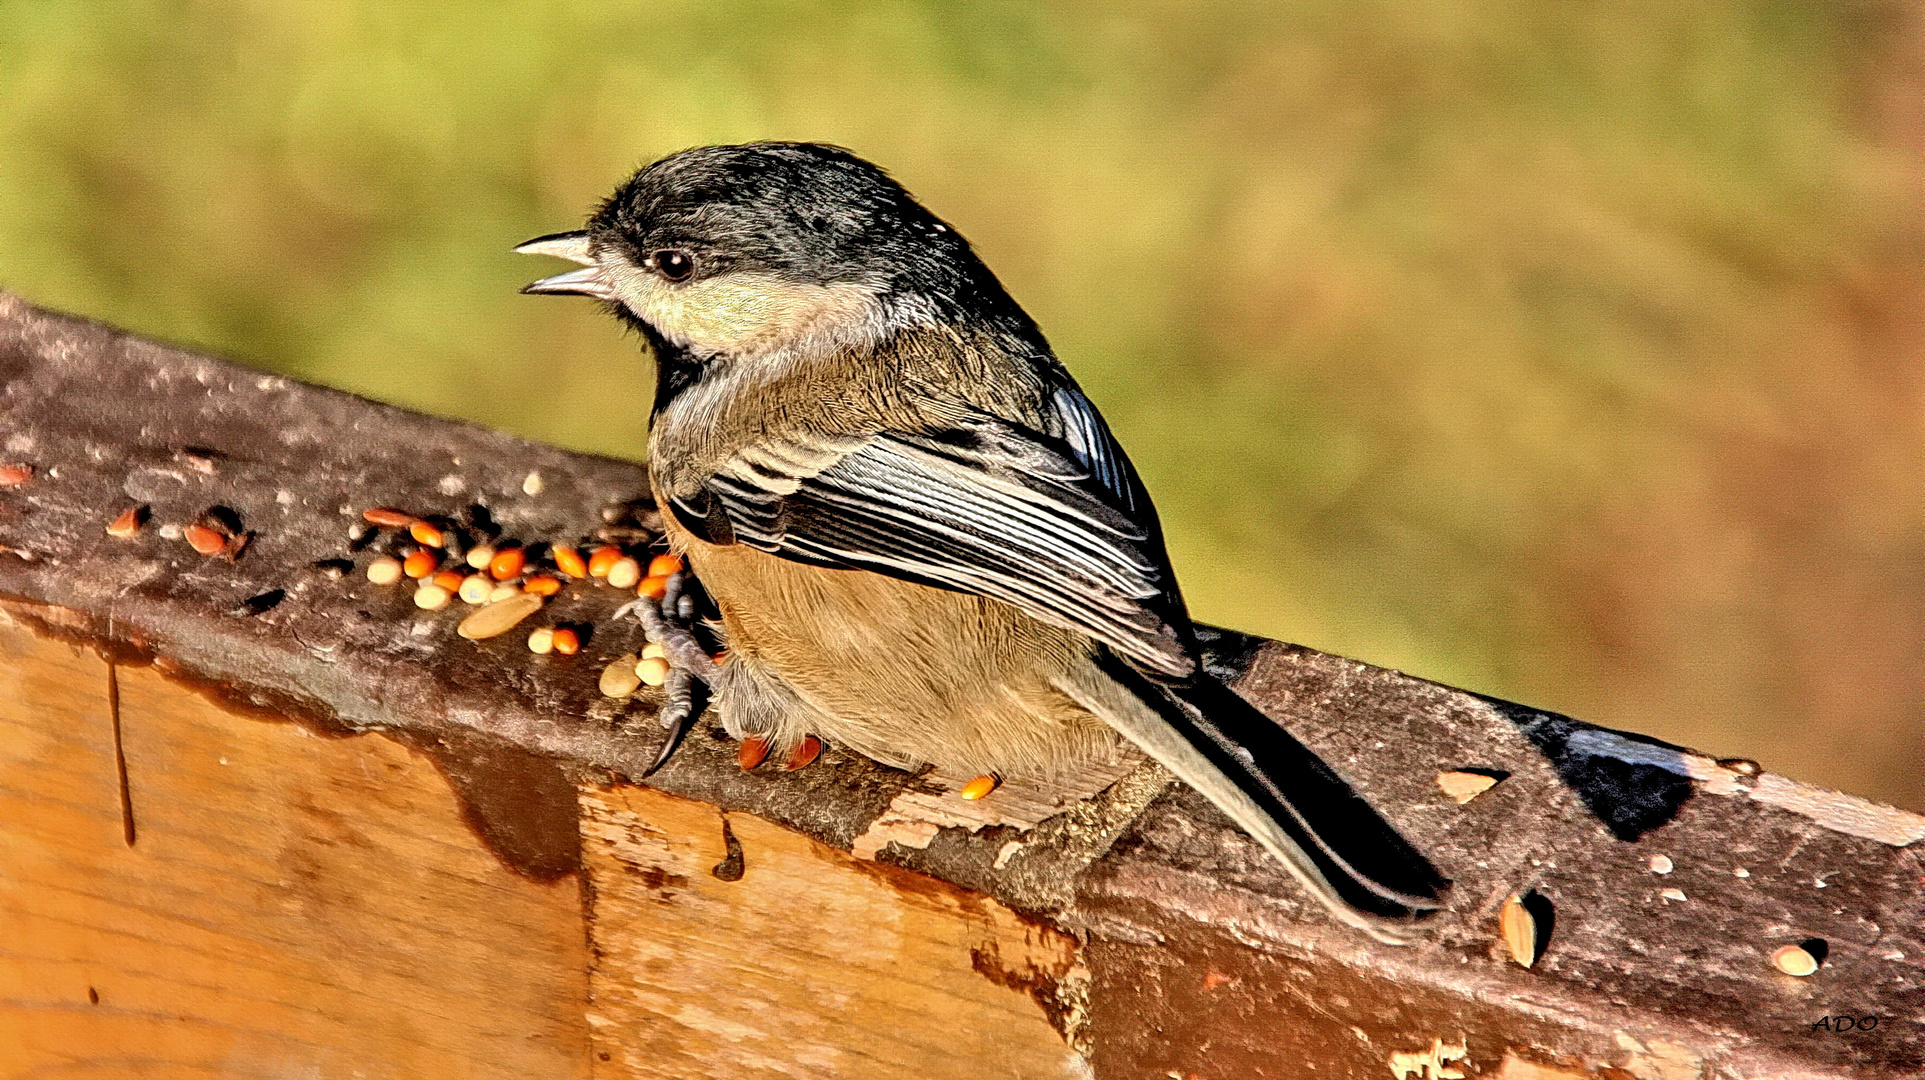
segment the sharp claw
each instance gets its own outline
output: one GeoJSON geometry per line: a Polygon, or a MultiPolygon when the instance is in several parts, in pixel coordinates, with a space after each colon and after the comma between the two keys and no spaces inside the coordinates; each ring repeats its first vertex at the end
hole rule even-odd
{"type": "Polygon", "coordinates": [[[655,759],[641,774],[642,779],[651,775],[665,764],[691,727],[699,711],[695,706],[695,681],[688,673],[672,669],[665,684],[665,699],[658,718],[663,727],[667,729],[667,735],[655,759]]]}
{"type": "Polygon", "coordinates": [[[807,766],[817,759],[823,748],[822,741],[811,735],[805,737],[793,750],[784,766],[786,771],[795,771],[807,766]]]}

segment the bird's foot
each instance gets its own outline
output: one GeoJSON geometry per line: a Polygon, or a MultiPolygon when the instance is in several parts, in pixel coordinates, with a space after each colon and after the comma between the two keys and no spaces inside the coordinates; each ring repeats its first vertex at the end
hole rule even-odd
{"type": "Polygon", "coordinates": [[[713,686],[720,666],[693,632],[696,615],[695,597],[687,588],[691,580],[680,569],[667,576],[659,597],[644,593],[615,612],[616,617],[632,615],[640,622],[650,646],[644,652],[644,664],[651,653],[659,656],[664,666],[656,670],[665,696],[657,718],[669,734],[660,753],[645,775],[661,768],[701,711],[697,706],[697,685],[713,686]]]}

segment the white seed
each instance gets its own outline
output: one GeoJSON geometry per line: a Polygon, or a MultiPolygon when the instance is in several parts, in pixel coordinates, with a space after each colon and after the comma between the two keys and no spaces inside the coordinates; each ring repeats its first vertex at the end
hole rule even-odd
{"type": "Polygon", "coordinates": [[[1738,867],[1733,870],[1734,877],[1743,878],[1749,878],[1750,872],[1745,867],[1738,867]]]}
{"type": "Polygon", "coordinates": [[[510,583],[493,584],[487,599],[489,603],[497,603],[522,592],[518,585],[510,583]]]}
{"type": "Polygon", "coordinates": [[[1799,945],[1785,945],[1771,953],[1771,961],[1777,969],[1787,974],[1798,977],[1805,977],[1815,973],[1819,966],[1817,959],[1809,952],[1799,945]]]}
{"type": "Polygon", "coordinates": [[[1660,896],[1667,901],[1682,902],[1687,901],[1687,896],[1682,890],[1674,888],[1668,888],[1661,891],[1660,896]]]}
{"type": "Polygon", "coordinates": [[[492,602],[468,615],[457,628],[458,635],[471,640],[482,640],[494,637],[506,632],[543,606],[543,598],[531,593],[518,592],[499,601],[492,602]]]}
{"type": "Polygon", "coordinates": [[[417,607],[431,611],[443,609],[451,603],[453,595],[450,591],[438,585],[428,583],[419,587],[414,595],[414,602],[417,607]]]}
{"type": "Polygon", "coordinates": [[[641,681],[636,672],[637,657],[632,653],[618,657],[604,668],[599,679],[599,691],[607,697],[622,698],[631,695],[639,688],[641,681]]]}
{"type": "Polygon", "coordinates": [[[472,574],[463,579],[459,589],[459,596],[465,602],[472,605],[480,605],[488,602],[495,583],[483,574],[472,574]]]}
{"type": "Polygon", "coordinates": [[[1661,854],[1653,854],[1648,861],[1649,870],[1655,874],[1664,875],[1672,872],[1674,868],[1674,862],[1668,857],[1661,854]]]}
{"type": "Polygon", "coordinates": [[[631,557],[623,557],[612,565],[607,576],[608,584],[619,589],[626,589],[635,587],[641,579],[641,569],[637,560],[631,557]]]}
{"type": "Polygon", "coordinates": [[[660,686],[665,683],[670,669],[669,663],[665,657],[656,656],[639,659],[635,665],[635,673],[642,683],[652,686],[660,686]]]}
{"type": "Polygon", "coordinates": [[[372,560],[366,570],[366,575],[369,581],[377,585],[392,585],[401,579],[403,571],[401,563],[393,557],[384,555],[372,560]]]}
{"type": "Polygon", "coordinates": [[[528,639],[528,647],[530,651],[540,655],[545,655],[553,652],[554,638],[554,629],[550,627],[540,627],[531,632],[528,639]]]}
{"type": "Polygon", "coordinates": [[[527,474],[522,483],[522,489],[525,495],[532,496],[540,494],[545,487],[541,474],[532,471],[527,474]]]}
{"type": "Polygon", "coordinates": [[[486,570],[496,553],[496,549],[492,545],[482,544],[468,550],[465,556],[465,561],[469,567],[479,570],[486,570]]]}
{"type": "Polygon", "coordinates": [[[640,655],[644,660],[653,657],[666,657],[666,652],[664,646],[658,643],[652,642],[648,642],[643,648],[640,655]]]}

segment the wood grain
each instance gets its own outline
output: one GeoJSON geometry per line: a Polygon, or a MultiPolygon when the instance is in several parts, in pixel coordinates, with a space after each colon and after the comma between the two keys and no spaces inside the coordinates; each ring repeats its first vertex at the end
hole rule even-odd
{"type": "Polygon", "coordinates": [[[917,1078],[925,1080],[1086,1077],[1087,1068],[1049,1021],[1053,1011],[1074,1031],[1086,980],[1073,938],[1023,919],[990,899],[924,876],[857,858],[746,814],[726,818],[740,861],[734,862],[717,808],[634,786],[582,790],[584,863],[592,887],[590,1007],[600,1078],[917,1078]]]}
{"type": "Polygon", "coordinates": [[[234,715],[148,668],[118,668],[119,692],[136,844],[124,841],[107,698],[107,666],[100,657],[0,624],[0,1077],[585,1077],[590,1071],[583,1012],[586,962],[576,878],[540,885],[510,873],[469,831],[445,782],[430,763],[385,738],[320,739],[293,725],[234,715]]]}

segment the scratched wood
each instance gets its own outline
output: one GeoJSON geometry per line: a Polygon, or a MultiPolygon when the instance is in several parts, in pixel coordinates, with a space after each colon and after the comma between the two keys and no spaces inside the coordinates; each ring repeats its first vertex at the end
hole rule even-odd
{"type": "Polygon", "coordinates": [[[578,884],[572,877],[544,886],[510,873],[464,826],[452,793],[431,764],[385,738],[318,739],[294,725],[232,715],[149,669],[118,669],[136,845],[124,843],[102,659],[0,624],[0,1077],[586,1077],[591,1070],[582,1011],[586,982],[578,884]]]}
{"type": "Polygon", "coordinates": [[[732,861],[720,810],[636,786],[582,789],[584,865],[592,886],[590,1008],[600,1078],[831,1078],[1064,1080],[1089,1073],[1050,1021],[1044,1005],[1077,1023],[1080,989],[1088,984],[1071,937],[1024,920],[994,901],[930,878],[865,861],[749,815],[727,816],[741,861],[732,861]]]}

